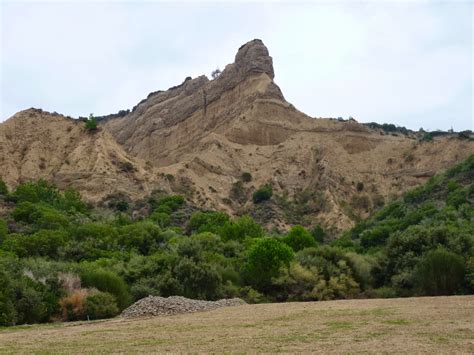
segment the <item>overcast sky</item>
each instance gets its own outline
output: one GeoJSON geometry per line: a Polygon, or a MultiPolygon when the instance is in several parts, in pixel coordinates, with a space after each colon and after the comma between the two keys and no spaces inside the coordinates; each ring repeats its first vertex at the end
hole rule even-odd
{"type": "Polygon", "coordinates": [[[362,122],[393,123],[415,129],[473,129],[473,1],[419,2],[408,1],[388,2],[241,2],[227,3],[197,2],[15,2],[1,1],[1,95],[0,120],[5,120],[19,110],[36,107],[73,116],[102,115],[133,107],[151,91],[162,90],[181,83],[186,76],[210,75],[212,70],[232,62],[239,46],[254,38],[262,38],[274,60],[275,80],[288,100],[303,112],[315,117],[353,117],[362,122]]]}

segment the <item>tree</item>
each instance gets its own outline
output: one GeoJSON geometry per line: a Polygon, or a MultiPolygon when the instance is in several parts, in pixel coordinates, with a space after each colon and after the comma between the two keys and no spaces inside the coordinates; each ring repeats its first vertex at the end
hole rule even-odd
{"type": "Polygon", "coordinates": [[[300,225],[295,225],[290,231],[284,239],[282,240],[296,252],[305,248],[310,247],[316,246],[316,242],[312,235],[303,227],[300,225]]]}
{"type": "Polygon", "coordinates": [[[248,259],[244,268],[244,275],[248,282],[259,290],[266,290],[271,284],[272,278],[278,276],[281,267],[285,266],[288,267],[290,262],[294,256],[292,249],[278,240],[273,238],[265,238],[257,241],[251,248],[248,255],[248,259]]]}

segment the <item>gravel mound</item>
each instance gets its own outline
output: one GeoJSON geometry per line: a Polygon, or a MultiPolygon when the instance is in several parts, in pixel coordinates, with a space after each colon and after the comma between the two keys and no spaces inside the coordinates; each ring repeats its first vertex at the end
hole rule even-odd
{"type": "Polygon", "coordinates": [[[223,307],[234,306],[246,304],[246,302],[239,298],[227,299],[223,299],[216,301],[212,301],[194,300],[179,296],[173,296],[166,298],[155,296],[149,296],[138,301],[123,311],[121,316],[125,318],[141,317],[146,316],[153,316],[170,315],[212,310],[223,307]]]}

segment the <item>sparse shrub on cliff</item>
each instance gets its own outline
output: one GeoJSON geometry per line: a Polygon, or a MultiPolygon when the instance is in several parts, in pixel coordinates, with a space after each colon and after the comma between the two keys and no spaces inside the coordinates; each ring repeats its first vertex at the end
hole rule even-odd
{"type": "Polygon", "coordinates": [[[93,116],[92,112],[87,119],[85,121],[85,127],[87,131],[92,132],[97,130],[98,129],[97,124],[97,119],[93,116]]]}
{"type": "Polygon", "coordinates": [[[248,172],[243,172],[241,176],[241,180],[244,182],[250,182],[252,179],[252,175],[248,172]]]}
{"type": "Polygon", "coordinates": [[[259,189],[254,192],[252,198],[253,198],[253,202],[257,204],[258,203],[268,200],[272,197],[273,193],[273,189],[270,185],[266,185],[259,188],[259,189]]]}

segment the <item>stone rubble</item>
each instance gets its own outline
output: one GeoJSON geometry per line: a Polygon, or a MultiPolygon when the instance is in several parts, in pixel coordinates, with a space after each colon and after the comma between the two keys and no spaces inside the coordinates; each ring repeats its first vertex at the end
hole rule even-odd
{"type": "Polygon", "coordinates": [[[177,314],[198,312],[203,311],[207,311],[219,308],[246,304],[246,302],[239,298],[223,299],[216,301],[208,301],[191,299],[180,296],[172,296],[167,298],[156,296],[149,296],[136,302],[122,312],[121,317],[128,318],[154,316],[173,315],[177,314]]]}

